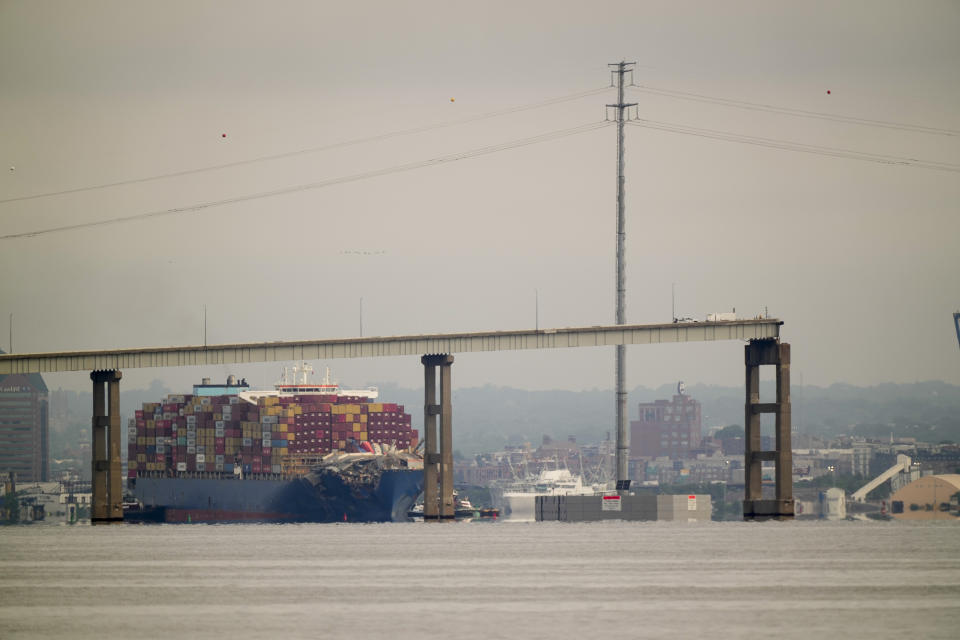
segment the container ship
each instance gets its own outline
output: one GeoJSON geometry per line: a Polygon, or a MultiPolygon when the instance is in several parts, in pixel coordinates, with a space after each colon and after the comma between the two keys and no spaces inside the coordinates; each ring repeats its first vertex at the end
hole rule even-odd
{"type": "Polygon", "coordinates": [[[407,520],[407,513],[423,489],[422,457],[414,453],[419,437],[402,405],[377,402],[378,389],[344,390],[330,380],[329,369],[323,384],[308,382],[313,369],[305,363],[284,370],[281,381],[271,390],[251,390],[247,382],[230,375],[225,384],[211,384],[208,378],[193,387],[193,395],[169,395],[163,402],[144,403],[128,426],[128,487],[136,505],[125,512],[125,519],[164,522],[379,522],[407,520]]]}

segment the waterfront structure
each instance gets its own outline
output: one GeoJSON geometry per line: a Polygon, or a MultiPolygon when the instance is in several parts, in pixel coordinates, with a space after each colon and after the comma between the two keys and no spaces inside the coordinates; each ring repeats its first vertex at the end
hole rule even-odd
{"type": "Polygon", "coordinates": [[[658,400],[652,403],[639,403],[638,420],[631,422],[631,458],[647,457],[654,458],[664,456],[674,459],[688,458],[691,451],[699,447],[702,433],[702,412],[700,403],[684,393],[682,382],[678,386],[678,393],[670,400],[658,400]]]}
{"type": "Polygon", "coordinates": [[[891,497],[891,513],[896,519],[913,520],[957,520],[958,500],[960,496],[960,474],[945,474],[922,477],[897,491],[891,497]]]}
{"type": "Polygon", "coordinates": [[[16,473],[17,482],[45,482],[49,480],[48,389],[39,373],[0,375],[0,474],[6,478],[10,472],[16,473]]]}

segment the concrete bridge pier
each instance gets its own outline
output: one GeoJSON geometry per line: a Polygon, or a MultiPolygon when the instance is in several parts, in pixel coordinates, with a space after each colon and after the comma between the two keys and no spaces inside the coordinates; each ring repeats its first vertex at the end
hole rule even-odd
{"type": "Polygon", "coordinates": [[[122,470],[121,449],[124,440],[121,428],[121,420],[119,402],[119,382],[123,374],[117,370],[92,371],[91,377],[93,383],[92,494],[91,524],[123,522],[122,495],[122,470]]]}
{"type": "Polygon", "coordinates": [[[421,358],[425,373],[424,438],[424,520],[454,519],[453,481],[451,377],[451,367],[455,357],[451,355],[426,355],[421,358]],[[436,368],[440,366],[440,403],[436,403],[436,368]],[[440,416],[439,433],[437,421],[440,416]]]}
{"type": "Polygon", "coordinates": [[[790,345],[775,339],[753,339],[745,346],[746,384],[745,427],[745,494],[743,504],[744,520],[793,518],[794,514],[794,502],[792,492],[792,462],[790,376],[790,345]],[[776,366],[776,403],[761,403],[759,399],[759,368],[762,364],[776,366]],[[775,417],[775,450],[763,450],[761,435],[761,417],[762,413],[773,413],[775,417]],[[762,493],[762,461],[775,461],[775,499],[764,499],[762,493]]]}

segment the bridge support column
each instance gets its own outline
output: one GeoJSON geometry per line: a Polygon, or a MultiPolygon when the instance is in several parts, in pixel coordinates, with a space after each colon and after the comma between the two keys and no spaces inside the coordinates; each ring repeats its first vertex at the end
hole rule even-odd
{"type": "Polygon", "coordinates": [[[794,504],[792,490],[792,459],[790,381],[790,345],[775,339],[750,340],[745,349],[746,381],[745,425],[745,491],[743,510],[745,520],[794,517],[794,504]],[[776,403],[759,403],[759,368],[762,364],[776,366],[776,403]],[[775,450],[763,450],[761,434],[761,415],[765,413],[775,413],[775,450]],[[775,499],[764,499],[762,493],[762,463],[766,460],[773,460],[775,464],[775,499]]]}
{"type": "Polygon", "coordinates": [[[122,497],[122,470],[121,449],[123,442],[119,401],[119,382],[122,376],[121,371],[110,370],[92,372],[91,377],[93,384],[92,493],[91,524],[118,522],[123,522],[122,497]]]}
{"type": "Polygon", "coordinates": [[[455,357],[451,355],[424,355],[421,360],[425,370],[424,441],[424,520],[454,519],[452,432],[451,374],[451,367],[455,357]],[[440,366],[440,403],[437,405],[436,370],[440,366]],[[437,415],[440,419],[438,434],[437,415]]]}

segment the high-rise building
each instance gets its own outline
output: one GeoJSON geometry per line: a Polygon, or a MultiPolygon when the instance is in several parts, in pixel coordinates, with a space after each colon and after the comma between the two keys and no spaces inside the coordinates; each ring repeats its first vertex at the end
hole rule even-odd
{"type": "Polygon", "coordinates": [[[49,392],[49,402],[48,417],[50,429],[56,432],[64,433],[68,427],[69,417],[69,410],[68,393],[61,388],[49,392]]]}
{"type": "Polygon", "coordinates": [[[0,376],[0,475],[6,478],[9,472],[14,472],[18,482],[44,482],[49,480],[48,390],[40,374],[15,374],[0,376]]]}
{"type": "Polygon", "coordinates": [[[630,453],[632,458],[668,456],[673,459],[681,459],[699,447],[701,439],[702,419],[700,403],[686,395],[681,382],[678,386],[678,393],[670,400],[658,400],[652,403],[639,403],[638,421],[631,421],[631,442],[630,453]]]}

